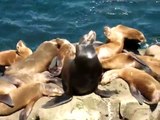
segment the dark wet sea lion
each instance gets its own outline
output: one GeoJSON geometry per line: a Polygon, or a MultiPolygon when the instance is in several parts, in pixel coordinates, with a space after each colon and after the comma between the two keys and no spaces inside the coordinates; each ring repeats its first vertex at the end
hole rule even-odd
{"type": "MultiPolygon", "coordinates": [[[[57,106],[63,104],[72,100],[73,95],[84,95],[89,94],[93,92],[102,96],[110,96],[109,94],[105,94],[105,93],[99,90],[97,90],[98,83],[100,82],[102,73],[102,67],[99,61],[94,48],[92,44],[93,41],[92,39],[89,44],[88,40],[86,43],[84,39],[84,43],[83,41],[79,42],[82,44],[77,44],[76,47],[76,52],[75,56],[69,56],[65,57],[61,75],[62,77],[62,82],[65,93],[61,96],[54,99],[53,99],[44,105],[43,108],[48,108],[57,106]]],[[[93,33],[88,35],[91,35],[94,34],[93,37],[94,40],[96,33],[95,32],[91,32],[93,33]]]]}
{"type": "Polygon", "coordinates": [[[14,103],[14,107],[10,107],[5,104],[1,103],[0,104],[0,116],[4,116],[9,115],[23,108],[24,108],[20,114],[19,120],[26,120],[30,113],[32,109],[35,102],[44,95],[49,96],[60,96],[63,92],[62,88],[61,88],[55,84],[38,83],[31,83],[18,88],[10,92],[10,95],[14,103]]]}
{"type": "Polygon", "coordinates": [[[126,67],[128,68],[117,69],[108,71],[105,73],[104,74],[102,78],[101,84],[105,84],[110,81],[116,78],[121,78],[127,82],[129,86],[131,93],[138,101],[141,105],[143,102],[150,105],[155,104],[157,104],[160,100],[160,86],[159,82],[152,77],[152,76],[141,70],[131,67],[126,67]]]}

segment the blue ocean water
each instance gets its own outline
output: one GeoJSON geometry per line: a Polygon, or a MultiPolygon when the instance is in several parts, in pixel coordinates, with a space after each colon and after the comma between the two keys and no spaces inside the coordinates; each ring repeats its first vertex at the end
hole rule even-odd
{"type": "Polygon", "coordinates": [[[55,38],[59,37],[67,39],[72,42],[77,42],[81,36],[91,30],[96,31],[98,40],[102,41],[106,40],[103,34],[103,27],[107,25],[112,27],[118,24],[123,24],[131,27],[136,28],[143,32],[147,39],[149,43],[154,39],[160,39],[160,0],[0,0],[0,46],[1,44],[0,50],[10,49],[14,49],[16,44],[18,40],[22,39],[26,44],[34,50],[41,42],[55,38]]]}

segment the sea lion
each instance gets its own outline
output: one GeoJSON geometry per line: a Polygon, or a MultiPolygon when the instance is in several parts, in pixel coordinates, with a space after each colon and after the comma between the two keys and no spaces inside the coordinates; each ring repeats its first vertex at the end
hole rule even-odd
{"type": "Polygon", "coordinates": [[[101,84],[105,84],[110,81],[116,78],[121,78],[127,82],[129,86],[131,93],[138,101],[141,105],[143,102],[150,105],[153,104],[157,104],[160,100],[160,86],[159,82],[152,77],[152,76],[141,70],[132,67],[129,67],[125,68],[112,70],[105,72],[102,78],[101,83],[101,84]]]}
{"type": "Polygon", "coordinates": [[[5,70],[6,66],[8,66],[12,65],[12,64],[20,61],[26,58],[30,55],[32,54],[32,50],[26,46],[24,42],[21,40],[19,41],[18,42],[16,46],[16,50],[9,50],[1,51],[0,54],[0,65],[1,69],[0,71],[3,73],[5,70]]]}
{"type": "Polygon", "coordinates": [[[57,38],[56,41],[59,46],[58,49],[59,47],[59,51],[57,55],[56,61],[54,60],[56,59],[53,59],[48,69],[49,69],[50,72],[54,74],[54,76],[56,76],[60,75],[64,62],[65,57],[70,56],[74,56],[76,51],[75,48],[75,46],[67,40],[65,39],[57,38]],[[56,62],[56,66],[55,63],[55,61],[56,62]]]}
{"type": "Polygon", "coordinates": [[[13,64],[14,63],[26,58],[27,57],[32,54],[32,50],[26,46],[22,40],[21,40],[17,43],[16,48],[16,50],[11,50],[1,51],[0,54],[0,65],[3,66],[1,65],[5,66],[9,66],[13,64]]]}
{"type": "Polygon", "coordinates": [[[26,120],[30,113],[32,109],[34,104],[37,100],[43,96],[60,96],[63,92],[62,88],[61,88],[55,84],[37,83],[30,83],[32,84],[27,84],[14,90],[10,92],[10,95],[14,103],[14,107],[10,107],[5,104],[1,103],[0,104],[0,108],[4,108],[0,110],[0,116],[4,116],[9,115],[23,108],[25,109],[20,113],[19,120],[26,120]]]}
{"type": "MultiPolygon", "coordinates": [[[[49,70],[52,74],[53,72],[55,76],[56,76],[60,75],[64,62],[65,57],[67,57],[74,56],[76,51],[76,49],[75,48],[78,43],[73,43],[73,44],[68,41],[69,40],[57,38],[56,41],[57,43],[61,45],[59,48],[59,53],[58,51],[56,66],[55,65],[55,61],[54,59],[49,67],[49,70]],[[53,62],[53,66],[52,64],[53,62]]],[[[102,42],[98,41],[96,41],[96,34],[95,32],[91,30],[88,34],[85,34],[81,39],[80,37],[79,43],[81,44],[85,44],[83,43],[87,44],[91,42],[93,43],[94,48],[97,46],[99,46],[103,44],[102,42]]]]}
{"type": "Polygon", "coordinates": [[[106,59],[102,59],[101,62],[103,69],[107,69],[105,70],[112,69],[118,69],[126,67],[134,67],[136,68],[145,70],[146,72],[152,75],[158,80],[160,80],[160,60],[158,60],[150,56],[144,56],[133,54],[132,55],[127,53],[121,53],[117,54],[111,57],[106,59]]]}
{"type": "MultiPolygon", "coordinates": [[[[43,104],[43,108],[48,108],[57,106],[63,104],[72,100],[74,94],[75,95],[85,95],[94,92],[99,95],[107,97],[111,96],[106,92],[107,94],[104,93],[104,91],[101,91],[97,89],[98,84],[101,78],[102,72],[102,67],[99,61],[94,48],[92,44],[93,40],[92,40],[89,42],[86,40],[83,41],[85,42],[81,41],[79,45],[78,43],[76,46],[76,54],[72,56],[66,56],[64,60],[64,63],[61,74],[62,80],[63,88],[65,92],[63,95],[54,99],[53,99],[44,105],[43,104]]],[[[96,34],[95,32],[92,32],[92,34],[90,32],[89,35],[90,35],[95,34],[92,36],[94,40],[94,38],[96,34]]]]}
{"type": "Polygon", "coordinates": [[[35,73],[42,72],[47,70],[50,63],[55,56],[57,56],[58,50],[57,43],[53,41],[46,41],[42,43],[39,46],[33,54],[26,58],[26,59],[14,64],[7,69],[6,68],[5,74],[8,75],[12,75],[20,73],[21,74],[26,73],[30,74],[28,73],[35,73]]]}
{"type": "MultiPolygon", "coordinates": [[[[141,32],[136,29],[132,28],[122,25],[118,25],[116,26],[111,28],[107,26],[104,27],[104,35],[108,38],[108,42],[106,44],[96,47],[96,52],[101,62],[101,59],[107,58],[112,56],[118,53],[122,52],[123,49],[125,44],[132,43],[135,43],[130,41],[136,41],[138,44],[138,42],[142,43],[147,41],[146,40],[142,32],[141,32]],[[125,42],[125,41],[129,41],[126,43],[125,42]]],[[[136,48],[137,50],[137,47],[136,48]]]]}
{"type": "Polygon", "coordinates": [[[5,75],[0,77],[0,102],[2,102],[10,106],[14,106],[14,104],[11,98],[10,97],[10,91],[14,90],[12,89],[18,89],[16,88],[26,84],[35,83],[33,82],[39,83],[37,82],[42,83],[52,82],[55,83],[59,85],[61,84],[61,81],[59,77],[59,79],[54,77],[50,72],[46,71],[41,73],[25,74],[17,74],[16,77],[12,76],[7,76],[5,75]]]}

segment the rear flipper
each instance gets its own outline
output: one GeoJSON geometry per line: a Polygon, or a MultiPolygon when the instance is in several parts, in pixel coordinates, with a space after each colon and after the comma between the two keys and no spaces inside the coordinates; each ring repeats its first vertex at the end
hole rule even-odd
{"type": "Polygon", "coordinates": [[[97,88],[94,93],[102,97],[103,99],[103,97],[107,98],[112,96],[113,95],[119,93],[115,90],[113,91],[105,90],[101,90],[97,88]]]}
{"type": "Polygon", "coordinates": [[[11,107],[14,107],[14,104],[9,94],[4,94],[0,95],[0,102],[1,102],[11,107]]]}
{"type": "Polygon", "coordinates": [[[143,102],[149,105],[150,106],[150,110],[153,111],[156,109],[158,102],[157,103],[155,102],[150,101],[143,96],[140,92],[140,91],[136,89],[132,84],[130,87],[131,94],[138,100],[138,101],[141,106],[143,103],[143,102]]]}
{"type": "Polygon", "coordinates": [[[62,67],[61,63],[61,59],[59,57],[55,57],[52,61],[48,69],[50,73],[51,72],[53,75],[54,76],[59,76],[61,73],[62,67]]]}
{"type": "Polygon", "coordinates": [[[156,108],[158,104],[158,101],[153,102],[151,101],[150,101],[144,97],[143,96],[144,102],[144,103],[148,104],[150,108],[151,111],[154,111],[156,108]]]}
{"type": "Polygon", "coordinates": [[[27,120],[27,119],[33,108],[33,106],[37,100],[34,100],[30,102],[26,107],[26,108],[23,109],[20,114],[19,119],[20,120],[27,120]]]}
{"type": "Polygon", "coordinates": [[[140,105],[142,105],[144,101],[144,97],[141,95],[140,91],[136,89],[134,85],[131,85],[129,86],[131,94],[136,98],[140,105]]]}
{"type": "Polygon", "coordinates": [[[71,96],[64,94],[61,96],[59,96],[53,99],[52,99],[42,106],[42,108],[52,108],[58,106],[59,106],[66,103],[71,101],[73,97],[74,96],[71,96]]]}
{"type": "Polygon", "coordinates": [[[134,53],[128,52],[128,51],[124,49],[123,51],[133,58],[133,59],[139,63],[142,67],[146,73],[150,74],[159,81],[160,77],[160,75],[159,75],[153,71],[152,70],[145,62],[146,61],[144,61],[137,57],[134,53]]]}

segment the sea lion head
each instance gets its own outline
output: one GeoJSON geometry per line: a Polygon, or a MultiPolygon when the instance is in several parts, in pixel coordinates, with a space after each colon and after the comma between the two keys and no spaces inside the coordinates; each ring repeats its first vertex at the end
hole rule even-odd
{"type": "Polygon", "coordinates": [[[19,55],[25,58],[32,54],[32,50],[26,46],[24,42],[21,40],[19,40],[16,46],[16,48],[18,55],[19,55]]]}
{"type": "Polygon", "coordinates": [[[86,34],[80,39],[79,44],[76,45],[76,49],[75,62],[81,62],[79,63],[91,60],[96,57],[97,57],[96,52],[94,48],[93,43],[96,39],[96,34],[95,32],[91,30],[88,34],[86,34]]]}
{"type": "Polygon", "coordinates": [[[83,37],[79,40],[79,44],[92,44],[95,40],[96,42],[96,32],[92,30],[90,31],[88,32],[90,33],[83,35],[83,37]]]}

